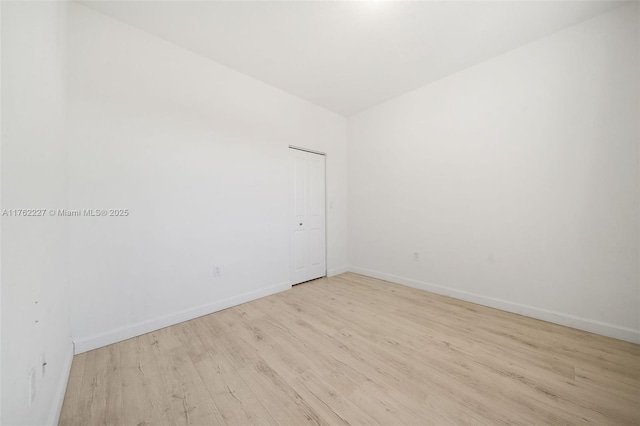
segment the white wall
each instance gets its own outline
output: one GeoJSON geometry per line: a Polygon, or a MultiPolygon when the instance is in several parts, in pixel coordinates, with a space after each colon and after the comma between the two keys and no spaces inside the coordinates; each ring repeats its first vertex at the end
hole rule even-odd
{"type": "MultiPolygon", "coordinates": [[[[1,103],[2,95],[2,19],[2,7],[0,3],[0,212],[3,208],[1,191],[2,173],[1,149],[2,145],[2,101],[1,103]]],[[[2,355],[1,344],[2,340],[2,314],[1,310],[2,304],[2,269],[1,242],[0,245],[0,424],[2,420],[2,355]]],[[[0,243],[2,240],[1,231],[2,227],[0,223],[0,243]]]]}
{"type": "MultiPolygon", "coordinates": [[[[0,3],[0,212],[3,208],[1,190],[2,180],[2,163],[1,159],[2,135],[2,92],[2,29],[2,7],[0,3]]],[[[0,222],[0,425],[2,421],[2,349],[1,345],[2,339],[2,255],[1,244],[2,238],[1,233],[2,227],[0,222]]]]}
{"type": "MultiPolygon", "coordinates": [[[[72,357],[72,348],[69,320],[67,260],[68,256],[68,237],[67,220],[55,217],[5,217],[1,218],[2,248],[1,292],[2,342],[1,352],[2,424],[34,424],[57,423],[72,357]],[[27,397],[27,376],[32,367],[36,373],[36,397],[31,406],[27,397]],[[42,377],[42,353],[46,354],[46,373],[42,377]]],[[[3,209],[19,209],[64,208],[67,202],[66,143],[64,135],[65,121],[65,37],[66,5],[60,2],[3,2],[2,7],[2,119],[1,188],[3,209]]]]}
{"type": "Polygon", "coordinates": [[[349,263],[355,271],[564,324],[617,337],[640,342],[639,213],[638,129],[640,81],[637,4],[630,4],[443,79],[349,118],[349,263]],[[419,252],[420,261],[412,261],[412,252],[419,252]]]}
{"type": "Polygon", "coordinates": [[[289,144],[327,152],[328,264],[331,273],[343,270],[346,265],[346,119],[148,34],[79,5],[71,5],[69,87],[70,108],[70,208],[126,208],[131,212],[128,218],[72,218],[71,227],[72,328],[77,353],[274,292],[289,288],[288,202],[289,178],[289,144]],[[213,267],[220,264],[224,276],[213,278],[213,267]]]}

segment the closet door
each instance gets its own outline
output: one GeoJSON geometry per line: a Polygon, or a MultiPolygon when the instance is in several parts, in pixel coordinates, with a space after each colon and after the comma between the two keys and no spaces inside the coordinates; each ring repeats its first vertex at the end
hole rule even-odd
{"type": "Polygon", "coordinates": [[[291,148],[292,178],[291,203],[292,207],[291,232],[291,277],[293,285],[321,277],[326,276],[325,185],[325,156],[297,149],[291,148]]]}

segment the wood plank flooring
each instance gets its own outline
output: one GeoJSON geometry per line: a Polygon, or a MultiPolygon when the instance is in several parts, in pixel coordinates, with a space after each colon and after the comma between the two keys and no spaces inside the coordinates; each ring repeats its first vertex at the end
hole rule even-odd
{"type": "Polygon", "coordinates": [[[307,425],[375,425],[557,424],[640,425],[640,346],[349,273],[300,285],[288,291],[76,356],[73,365],[60,421],[61,425],[216,425],[307,425]]]}

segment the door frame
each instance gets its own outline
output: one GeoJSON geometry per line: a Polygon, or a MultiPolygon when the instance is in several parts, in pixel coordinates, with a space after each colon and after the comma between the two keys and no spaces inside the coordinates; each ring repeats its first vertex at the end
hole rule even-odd
{"type": "MultiPolygon", "coordinates": [[[[318,278],[328,277],[328,248],[327,237],[328,233],[327,220],[328,214],[327,191],[327,153],[293,145],[288,145],[288,150],[292,149],[318,155],[321,155],[325,157],[324,166],[324,225],[325,267],[324,276],[318,278]]],[[[290,231],[289,227],[287,226],[289,245],[289,276],[290,286],[296,285],[298,284],[293,284],[293,280],[291,274],[292,269],[290,264],[293,260],[293,247],[292,247],[290,231]]],[[[288,192],[289,204],[288,215],[291,215],[293,210],[293,205],[292,201],[293,195],[291,192],[291,181],[293,174],[290,170],[288,182],[288,192]]],[[[291,167],[291,162],[289,162],[289,167],[291,167]]],[[[289,217],[288,224],[290,221],[289,217]]]]}

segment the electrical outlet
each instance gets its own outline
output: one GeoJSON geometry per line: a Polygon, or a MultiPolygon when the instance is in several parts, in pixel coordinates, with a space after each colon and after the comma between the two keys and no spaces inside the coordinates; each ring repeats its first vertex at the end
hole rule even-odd
{"type": "Polygon", "coordinates": [[[214,269],[214,276],[217,277],[221,276],[222,274],[222,267],[219,266],[215,266],[214,269]]]}
{"type": "Polygon", "coordinates": [[[412,260],[415,261],[419,261],[420,259],[419,253],[418,252],[414,252],[413,255],[412,260]]]}
{"type": "Polygon", "coordinates": [[[27,378],[28,382],[27,384],[27,388],[28,396],[27,394],[28,402],[29,406],[32,405],[35,400],[36,392],[36,376],[35,369],[32,368],[29,373],[27,378]]]}

